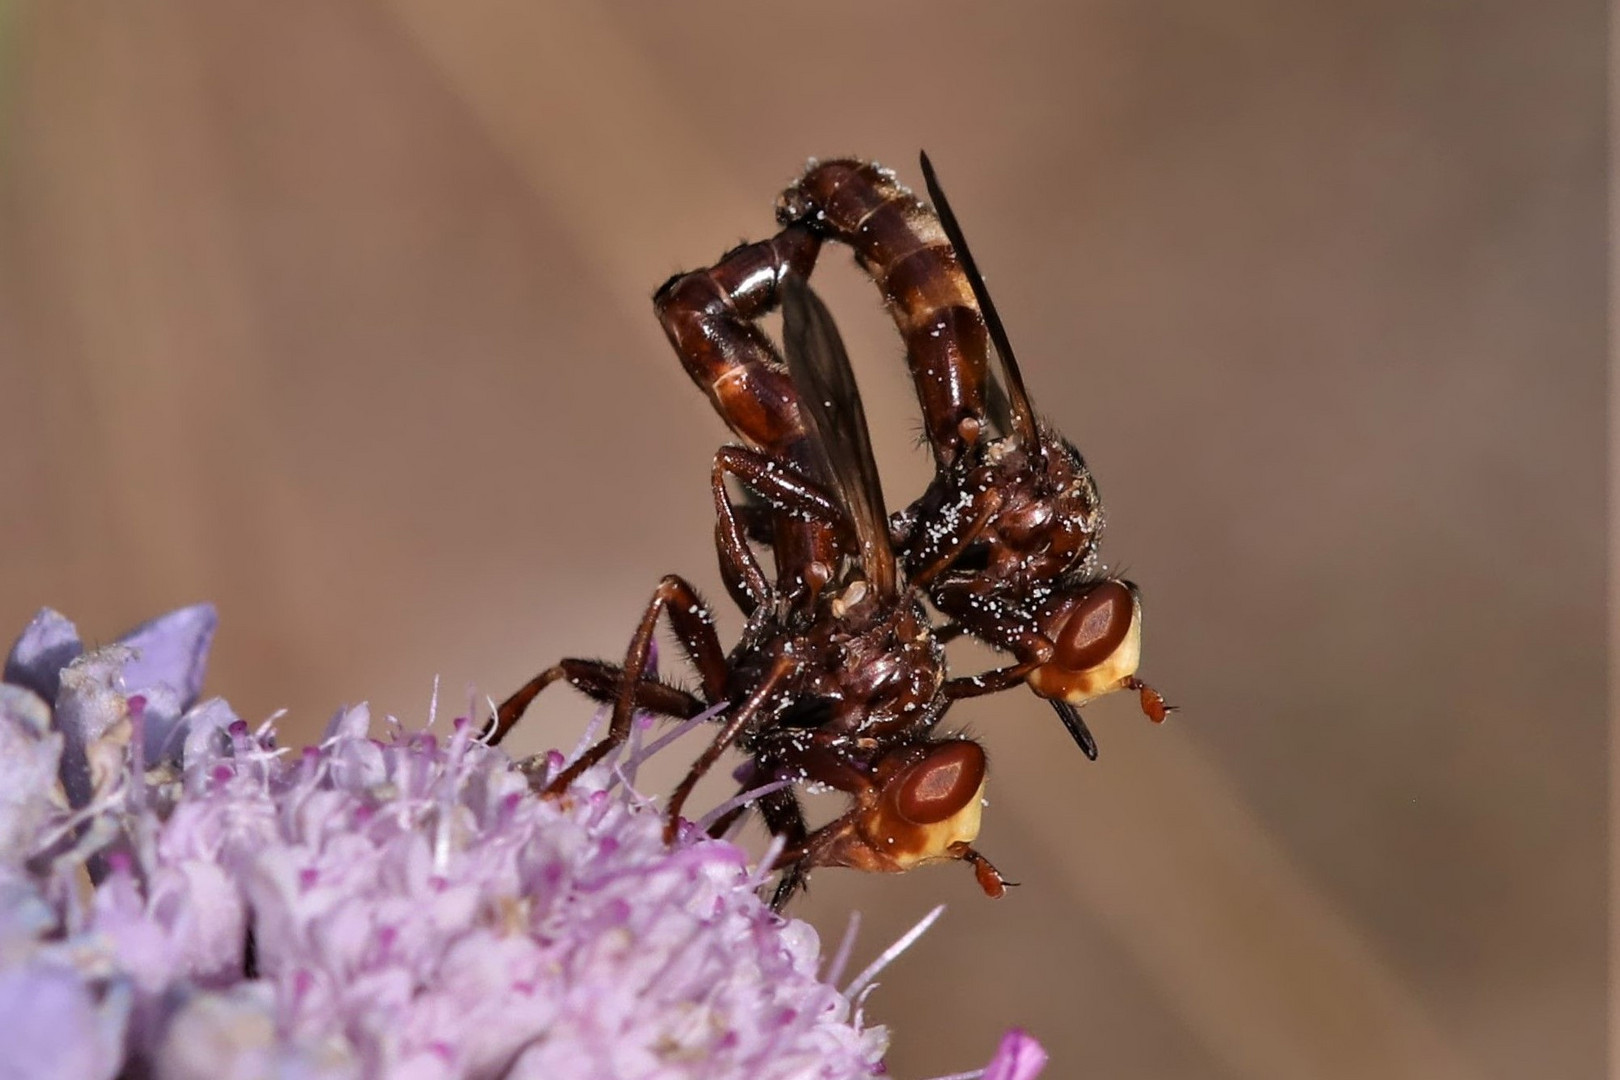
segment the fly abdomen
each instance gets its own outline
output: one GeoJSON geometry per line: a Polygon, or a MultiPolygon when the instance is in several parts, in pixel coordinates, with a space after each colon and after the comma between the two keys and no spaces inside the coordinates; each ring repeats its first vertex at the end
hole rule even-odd
{"type": "Polygon", "coordinates": [[[779,198],[777,212],[783,225],[804,225],[851,248],[860,264],[876,282],[904,339],[931,446],[942,465],[954,460],[984,432],[990,338],[970,284],[934,212],[883,167],[850,159],[813,163],[802,177],[779,198]]]}
{"type": "Polygon", "coordinates": [[[654,295],[655,312],[690,377],[709,397],[728,426],[747,441],[793,459],[806,436],[797,397],[778,352],[755,321],[778,304],[780,283],[787,274],[809,275],[821,240],[807,229],[790,229],[767,241],[744,245],[731,251],[716,266],[672,277],[654,295]]]}

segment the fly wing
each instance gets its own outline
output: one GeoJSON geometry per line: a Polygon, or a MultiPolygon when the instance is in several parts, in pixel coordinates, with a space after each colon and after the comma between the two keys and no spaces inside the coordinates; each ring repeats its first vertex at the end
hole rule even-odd
{"type": "Polygon", "coordinates": [[[992,378],[989,386],[987,407],[991,418],[1006,434],[1016,436],[1026,447],[1039,445],[1037,426],[1021,373],[1004,327],[954,214],[942,189],[930,160],[925,151],[919,157],[931,203],[973,291],[1001,366],[1001,379],[992,378]]]}
{"type": "Polygon", "coordinates": [[[1011,435],[1018,431],[1006,380],[999,370],[992,368],[985,390],[987,412],[994,432],[1001,436],[1011,435]]]}
{"type": "Polygon", "coordinates": [[[835,495],[845,507],[858,545],[860,560],[868,583],[885,596],[892,596],[896,589],[895,560],[888,538],[885,504],[860,395],[849,359],[830,312],[802,278],[790,275],[783,283],[783,333],[785,358],[813,436],[824,450],[835,495]]]}

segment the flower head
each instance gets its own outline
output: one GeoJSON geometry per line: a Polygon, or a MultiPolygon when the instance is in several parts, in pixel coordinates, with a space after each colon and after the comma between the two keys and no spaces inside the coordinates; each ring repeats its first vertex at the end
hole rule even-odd
{"type": "MultiPolygon", "coordinates": [[[[818,938],[807,924],[773,914],[756,896],[761,877],[741,849],[689,829],[672,848],[663,844],[661,811],[604,764],[558,800],[534,797],[526,774],[459,719],[443,737],[390,725],[385,738],[373,738],[365,706],[340,712],[320,745],[295,753],[278,748],[268,725],[253,731],[219,699],[196,703],[215,620],[211,607],[192,607],[150,622],[111,647],[84,654],[70,622],[50,611],[38,616],[9,655],[0,692],[0,1013],[13,1040],[0,1076],[111,1078],[131,1070],[163,1078],[246,1077],[856,1077],[882,1075],[887,1031],[864,1023],[865,976],[843,992],[822,978],[818,938]]],[[[987,1076],[1027,1080],[1045,1058],[1026,1036],[1009,1036],[987,1076]]]]}

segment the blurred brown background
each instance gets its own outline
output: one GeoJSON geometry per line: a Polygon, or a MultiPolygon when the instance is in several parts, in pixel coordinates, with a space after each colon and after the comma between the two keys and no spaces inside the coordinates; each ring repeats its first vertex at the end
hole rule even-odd
{"type": "MultiPolygon", "coordinates": [[[[916,183],[915,150],[933,153],[1002,306],[1038,404],[1085,449],[1110,507],[1106,554],[1146,590],[1148,676],[1185,710],[1154,730],[1122,699],[1089,710],[1104,754],[1085,763],[1045,707],[1020,692],[961,710],[994,754],[984,848],[1023,888],[992,904],[959,866],[886,880],[823,872],[801,912],[836,939],[852,906],[866,913],[859,964],[941,899],[946,919],[886,975],[870,1012],[896,1026],[896,1075],[943,1073],[982,1061],[1005,1025],[1027,1024],[1054,1052],[1053,1077],[1574,1077],[1604,1065],[1603,7],[1598,3],[1209,3],[552,5],[514,0],[105,0],[5,5],[0,92],[0,622],[12,628],[49,603],[101,639],[172,606],[209,597],[224,615],[209,687],[253,719],[285,706],[296,742],[346,700],[420,719],[437,672],[448,704],[504,692],[561,654],[617,654],[658,575],[680,570],[718,597],[706,467],[724,432],[669,352],[647,303],[657,283],[771,227],[771,199],[810,154],[876,156],[916,183]]],[[[928,474],[892,328],[846,256],[830,251],[822,278],[860,368],[892,499],[915,494],[928,474]]],[[[517,748],[572,744],[590,708],[561,691],[538,709],[517,748]]]]}

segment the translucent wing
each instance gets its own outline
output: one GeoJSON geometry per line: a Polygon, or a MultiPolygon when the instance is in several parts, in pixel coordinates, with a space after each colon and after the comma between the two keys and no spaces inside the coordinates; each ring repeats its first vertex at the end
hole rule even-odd
{"type": "Polygon", "coordinates": [[[1016,436],[1027,446],[1039,445],[1035,419],[1018,365],[1005,329],[971,253],[961,229],[939,183],[930,160],[925,152],[919,157],[931,203],[966,275],[987,326],[990,338],[1001,364],[1003,379],[991,381],[988,391],[988,409],[992,420],[1008,434],[1016,436]]]}
{"type": "Polygon", "coordinates": [[[860,395],[846,351],[830,312],[802,278],[790,276],[783,283],[783,333],[785,358],[806,415],[806,421],[825,453],[835,493],[847,510],[867,581],[883,595],[892,596],[896,590],[895,559],[888,538],[885,504],[860,395]]]}

